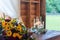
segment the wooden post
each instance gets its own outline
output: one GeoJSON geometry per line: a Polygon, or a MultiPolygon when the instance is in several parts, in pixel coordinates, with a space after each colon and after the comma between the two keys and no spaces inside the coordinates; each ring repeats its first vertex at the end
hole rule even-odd
{"type": "Polygon", "coordinates": [[[46,14],[44,13],[46,13],[45,9],[46,10],[45,6],[47,6],[45,4],[47,3],[45,1],[47,0],[39,0],[41,1],[40,4],[40,14],[42,17],[42,21],[44,21],[44,29],[46,25],[46,14]]]}

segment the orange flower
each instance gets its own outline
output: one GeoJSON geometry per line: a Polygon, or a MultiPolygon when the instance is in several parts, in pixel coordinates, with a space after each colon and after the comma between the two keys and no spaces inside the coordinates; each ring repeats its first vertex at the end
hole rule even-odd
{"type": "Polygon", "coordinates": [[[7,31],[6,34],[7,36],[11,36],[12,34],[12,32],[11,31],[7,31]]]}
{"type": "Polygon", "coordinates": [[[15,38],[17,36],[16,33],[13,33],[13,37],[15,38]]]}
{"type": "Polygon", "coordinates": [[[16,34],[19,39],[23,38],[21,37],[23,36],[18,33],[16,33],[16,34]]]}

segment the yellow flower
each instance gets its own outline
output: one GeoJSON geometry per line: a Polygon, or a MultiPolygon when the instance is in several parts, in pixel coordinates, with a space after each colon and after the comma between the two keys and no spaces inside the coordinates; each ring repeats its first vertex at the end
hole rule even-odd
{"type": "Polygon", "coordinates": [[[13,28],[14,28],[14,24],[13,26],[12,22],[10,22],[10,27],[13,28]]]}
{"type": "Polygon", "coordinates": [[[21,37],[23,36],[18,33],[13,33],[13,37],[15,38],[16,37],[20,38],[18,39],[23,38],[21,37]]]}
{"type": "Polygon", "coordinates": [[[23,38],[21,37],[23,36],[18,33],[16,33],[16,34],[19,39],[23,38]]]}
{"type": "Polygon", "coordinates": [[[10,27],[7,26],[3,29],[7,31],[10,30],[10,27]]]}
{"type": "Polygon", "coordinates": [[[19,23],[17,27],[16,27],[18,31],[22,32],[22,27],[19,23]]]}
{"type": "Polygon", "coordinates": [[[7,31],[6,34],[7,36],[11,36],[12,34],[12,32],[11,31],[7,31]]]}
{"type": "Polygon", "coordinates": [[[3,29],[7,24],[7,22],[3,21],[2,24],[3,29]]]}
{"type": "Polygon", "coordinates": [[[16,33],[13,33],[13,37],[15,38],[17,36],[16,33]]]}
{"type": "Polygon", "coordinates": [[[4,30],[10,30],[10,26],[9,23],[7,23],[4,28],[4,30]]]}

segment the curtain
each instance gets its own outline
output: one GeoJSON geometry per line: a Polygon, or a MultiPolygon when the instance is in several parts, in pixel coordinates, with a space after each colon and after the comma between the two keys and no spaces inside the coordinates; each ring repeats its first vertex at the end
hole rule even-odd
{"type": "Polygon", "coordinates": [[[13,18],[17,18],[21,15],[19,14],[20,10],[19,12],[20,6],[20,0],[0,0],[0,12],[1,10],[4,14],[5,12],[5,15],[7,15],[13,18]]]}

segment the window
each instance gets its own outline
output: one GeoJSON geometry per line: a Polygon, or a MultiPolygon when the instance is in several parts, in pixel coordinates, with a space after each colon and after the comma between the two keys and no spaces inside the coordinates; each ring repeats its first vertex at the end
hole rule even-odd
{"type": "Polygon", "coordinates": [[[46,0],[46,29],[51,30],[60,30],[60,0],[46,0]]]}

